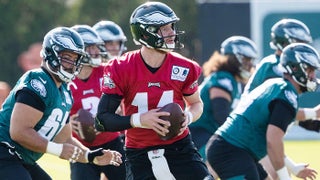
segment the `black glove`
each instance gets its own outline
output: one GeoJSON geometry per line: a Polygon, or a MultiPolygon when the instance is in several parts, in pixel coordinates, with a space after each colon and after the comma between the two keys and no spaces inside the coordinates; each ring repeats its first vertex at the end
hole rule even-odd
{"type": "Polygon", "coordinates": [[[307,130],[318,132],[320,132],[320,121],[318,120],[306,120],[304,121],[299,121],[299,126],[302,127],[307,130]]]}
{"type": "Polygon", "coordinates": [[[98,149],[90,151],[89,151],[88,155],[88,159],[89,163],[92,163],[92,165],[95,157],[103,155],[103,148],[98,148],[98,149]]]}

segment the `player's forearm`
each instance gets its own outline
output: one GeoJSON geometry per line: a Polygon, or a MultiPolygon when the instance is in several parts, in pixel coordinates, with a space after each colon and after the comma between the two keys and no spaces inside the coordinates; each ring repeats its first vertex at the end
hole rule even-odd
{"type": "Polygon", "coordinates": [[[202,101],[201,101],[194,103],[190,105],[190,106],[186,108],[186,110],[191,112],[192,114],[193,119],[191,120],[194,122],[199,119],[202,114],[203,110],[203,105],[202,101]]]}
{"type": "Polygon", "coordinates": [[[108,131],[113,132],[122,131],[127,129],[132,128],[130,121],[130,117],[132,116],[122,116],[117,114],[109,113],[105,112],[107,113],[99,114],[97,114],[97,116],[95,119],[95,128],[99,131],[108,131]]]}
{"type": "Polygon", "coordinates": [[[44,153],[46,152],[47,140],[41,136],[32,128],[16,128],[12,127],[10,131],[10,134],[11,138],[25,148],[35,152],[44,153]]]}
{"type": "Polygon", "coordinates": [[[284,147],[283,143],[282,138],[284,134],[282,130],[279,128],[275,126],[271,125],[269,125],[267,132],[267,152],[271,162],[273,166],[276,171],[284,167],[284,147]]]}

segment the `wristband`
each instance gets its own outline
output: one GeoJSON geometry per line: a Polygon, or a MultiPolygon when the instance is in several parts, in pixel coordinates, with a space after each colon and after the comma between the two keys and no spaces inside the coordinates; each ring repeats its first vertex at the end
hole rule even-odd
{"type": "Polygon", "coordinates": [[[310,108],[305,108],[303,109],[305,116],[305,118],[306,120],[311,119],[316,119],[317,118],[317,114],[315,110],[310,108]]]}
{"type": "Polygon", "coordinates": [[[96,156],[100,156],[103,155],[103,148],[98,148],[98,149],[90,151],[91,150],[86,151],[85,156],[86,159],[89,163],[93,164],[94,160],[94,159],[96,156]]]}
{"type": "Polygon", "coordinates": [[[133,114],[132,115],[132,126],[135,127],[142,127],[140,119],[140,113],[135,113],[133,114]]]}
{"type": "Polygon", "coordinates": [[[190,111],[186,111],[187,116],[189,120],[188,125],[190,125],[193,121],[193,115],[190,111]]]}
{"type": "Polygon", "coordinates": [[[59,144],[54,142],[48,141],[47,147],[46,149],[46,153],[47,153],[58,156],[59,158],[61,154],[63,149],[63,144],[59,144]]]}
{"type": "Polygon", "coordinates": [[[291,173],[292,173],[296,176],[297,176],[299,172],[305,168],[305,165],[303,164],[297,164],[290,159],[291,158],[285,157],[284,160],[285,165],[291,173]]]}
{"type": "Polygon", "coordinates": [[[285,166],[280,169],[276,171],[276,172],[278,176],[279,180],[291,180],[291,178],[286,167],[285,166]]]}

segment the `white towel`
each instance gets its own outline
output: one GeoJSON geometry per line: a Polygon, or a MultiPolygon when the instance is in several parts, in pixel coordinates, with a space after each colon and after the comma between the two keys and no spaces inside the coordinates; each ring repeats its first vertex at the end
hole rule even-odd
{"type": "Polygon", "coordinates": [[[163,149],[158,149],[156,150],[152,150],[148,152],[148,157],[152,165],[152,169],[155,177],[156,177],[157,180],[175,180],[175,178],[172,173],[171,173],[166,159],[164,155],[165,150],[163,149]]]}

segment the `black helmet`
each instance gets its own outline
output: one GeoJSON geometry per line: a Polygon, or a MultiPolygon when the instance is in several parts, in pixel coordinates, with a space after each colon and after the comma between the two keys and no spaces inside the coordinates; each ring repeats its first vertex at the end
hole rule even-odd
{"type": "Polygon", "coordinates": [[[319,55],[315,49],[309,45],[304,43],[292,43],[284,48],[282,53],[280,57],[280,60],[281,64],[295,81],[300,85],[307,88],[308,91],[313,91],[316,89],[317,85],[317,80],[315,79],[309,79],[308,76],[306,69],[309,67],[311,67],[315,69],[319,69],[320,67],[320,59],[319,55]]]}
{"type": "Polygon", "coordinates": [[[159,49],[165,51],[175,49],[180,49],[184,47],[179,41],[178,35],[185,33],[183,32],[175,32],[175,43],[174,47],[170,47],[169,45],[165,43],[164,38],[157,33],[160,27],[168,24],[173,23],[173,28],[175,28],[175,23],[180,20],[176,15],[172,9],[165,4],[160,2],[148,2],[141,5],[134,10],[131,16],[130,21],[130,27],[134,42],[138,45],[142,44],[150,48],[159,49]]]}
{"type": "Polygon", "coordinates": [[[292,43],[296,42],[311,43],[312,39],[309,28],[302,22],[298,20],[294,19],[282,19],[272,26],[271,31],[271,40],[270,44],[271,48],[277,50],[275,49],[281,50],[286,46],[292,43]]]}
{"type": "Polygon", "coordinates": [[[84,47],[84,43],[82,39],[78,33],[72,29],[67,27],[57,27],[48,32],[45,36],[43,42],[42,46],[41,55],[47,63],[49,71],[58,76],[62,81],[69,82],[80,72],[81,68],[81,60],[85,55],[84,47]],[[69,51],[78,54],[78,60],[74,64],[76,70],[72,73],[65,71],[61,64],[62,59],[57,55],[62,51],[69,51]]]}

